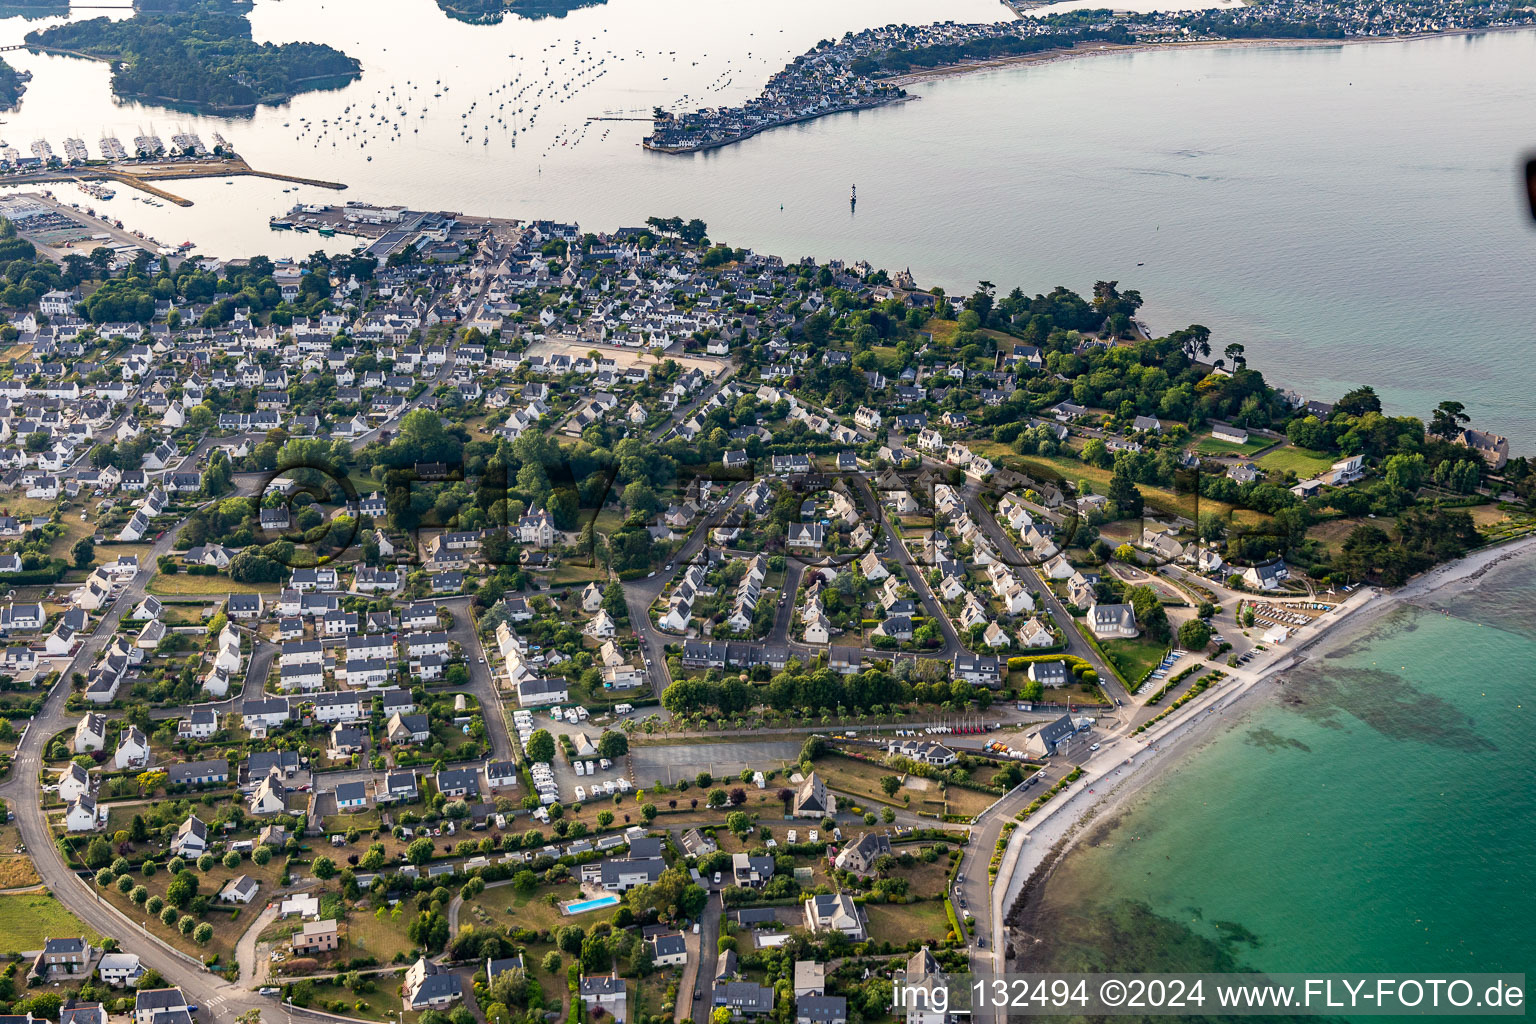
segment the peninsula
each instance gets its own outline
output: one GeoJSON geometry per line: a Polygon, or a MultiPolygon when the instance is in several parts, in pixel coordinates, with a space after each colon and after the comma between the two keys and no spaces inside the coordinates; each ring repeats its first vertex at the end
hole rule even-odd
{"type": "Polygon", "coordinates": [[[14,109],[19,103],[31,76],[30,72],[20,71],[4,60],[0,58],[0,110],[14,109]]]}
{"type": "Polygon", "coordinates": [[[451,18],[473,24],[498,24],[508,15],[531,19],[550,17],[563,17],[573,10],[603,4],[608,0],[437,0],[438,7],[451,18]]]}
{"type": "Polygon", "coordinates": [[[358,77],[362,67],[357,60],[326,44],[296,42],[279,45],[254,43],[248,16],[250,0],[157,0],[152,4],[140,4],[132,18],[116,21],[106,17],[61,24],[27,33],[29,47],[112,62],[112,88],[119,97],[185,106],[208,113],[250,113],[258,105],[280,103],[303,91],[340,86],[358,77]]]}
{"type": "Polygon", "coordinates": [[[759,95],[741,106],[675,112],[658,109],[643,145],[654,152],[677,154],[707,150],[738,142],[771,128],[906,99],[902,77],[941,69],[994,68],[1000,62],[1054,53],[1113,52],[1116,47],[1154,47],[1236,40],[1357,40],[1536,25],[1536,8],[1451,0],[1424,0],[1385,7],[1368,0],[1266,0],[1224,10],[1136,13],[1084,10],[984,24],[890,25],[847,34],[838,41],[824,40],[773,76],[759,95]]]}
{"type": "Polygon", "coordinates": [[[728,1004],[833,1024],[888,1015],[892,958],[929,975],[1006,967],[1005,914],[1048,836],[1194,719],[1256,687],[1301,647],[1426,567],[1536,531],[1534,467],[1448,397],[1424,418],[1390,414],[1367,385],[1330,400],[1283,391],[1200,324],[1157,333],[1140,322],[1141,294],[1107,279],[1086,290],[947,292],[864,262],[789,260],[711,239],[705,221],[665,215],[613,231],[395,207],[300,203],[273,228],[360,235],[353,254],[219,260],[147,245],[47,196],[0,196],[3,463],[0,563],[9,592],[0,704],[25,724],[0,753],[0,798],[16,815],[0,912],[53,987],[0,994],[6,1011],[51,1011],[64,1000],[212,1009],[213,1024],[234,1024],[278,995],[299,1019],[380,1022],[398,1005],[428,1024],[471,1024],[470,997],[491,1022],[567,1017],[708,1020],[728,1004]],[[142,980],[135,995],[93,987],[91,969],[142,980]]]}

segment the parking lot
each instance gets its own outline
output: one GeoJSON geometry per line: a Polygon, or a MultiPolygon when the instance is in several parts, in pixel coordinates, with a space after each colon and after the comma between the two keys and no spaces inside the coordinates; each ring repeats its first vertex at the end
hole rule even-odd
{"type": "Polygon", "coordinates": [[[763,769],[777,768],[796,759],[803,744],[802,739],[715,743],[693,741],[659,745],[637,745],[631,747],[631,761],[634,780],[639,785],[649,785],[659,780],[669,784],[680,778],[691,778],[705,770],[718,777],[738,775],[743,768],[763,769]]]}

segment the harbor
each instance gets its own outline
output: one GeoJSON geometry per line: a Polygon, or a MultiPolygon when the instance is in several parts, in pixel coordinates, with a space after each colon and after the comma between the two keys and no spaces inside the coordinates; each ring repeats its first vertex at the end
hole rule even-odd
{"type": "Polygon", "coordinates": [[[191,207],[193,201],[158,186],[155,182],[202,178],[230,178],[250,176],[340,191],[348,187],[343,183],[255,169],[238,156],[210,157],[203,158],[167,159],[146,162],[42,166],[0,175],[0,185],[50,184],[67,182],[84,183],[109,181],[116,182],[181,207],[191,207]]]}
{"type": "Polygon", "coordinates": [[[22,192],[0,195],[0,216],[14,225],[19,236],[34,244],[42,255],[61,262],[71,254],[89,255],[96,248],[105,248],[112,252],[116,260],[129,261],[140,251],[170,257],[191,251],[191,242],[172,247],[138,231],[125,228],[121,222],[100,217],[92,208],[64,202],[50,192],[22,192]]]}

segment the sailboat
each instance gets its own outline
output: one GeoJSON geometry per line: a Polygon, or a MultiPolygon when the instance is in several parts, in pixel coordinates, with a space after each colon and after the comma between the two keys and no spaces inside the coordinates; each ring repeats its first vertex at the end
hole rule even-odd
{"type": "Polygon", "coordinates": [[[850,211],[856,209],[857,199],[856,183],[852,187],[850,198],[850,211]]]}

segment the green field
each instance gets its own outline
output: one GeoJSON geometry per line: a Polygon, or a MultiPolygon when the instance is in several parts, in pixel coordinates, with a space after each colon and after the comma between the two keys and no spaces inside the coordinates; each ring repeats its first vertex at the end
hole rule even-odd
{"type": "Polygon", "coordinates": [[[868,919],[867,932],[873,938],[899,945],[915,940],[939,944],[949,933],[951,929],[941,900],[927,900],[922,902],[903,904],[865,904],[864,909],[868,919]]]}
{"type": "Polygon", "coordinates": [[[1149,671],[1161,661],[1167,649],[1165,644],[1143,638],[1133,639],[1114,639],[1101,641],[1101,646],[1120,674],[1133,686],[1149,671]]]}
{"type": "Polygon", "coordinates": [[[1241,445],[1215,439],[1208,435],[1197,442],[1195,449],[1198,454],[1216,456],[1248,456],[1277,442],[1267,439],[1250,440],[1247,444],[1241,445]]]}
{"type": "Polygon", "coordinates": [[[1305,479],[1315,476],[1331,467],[1334,459],[1328,454],[1291,446],[1285,446],[1263,456],[1255,463],[1262,469],[1275,473],[1294,472],[1298,478],[1305,479]]]}
{"type": "Polygon", "coordinates": [[[0,949],[17,952],[41,950],[47,937],[84,936],[94,944],[100,943],[100,937],[60,904],[51,893],[38,892],[0,896],[0,949]]]}
{"type": "MultiPolygon", "coordinates": [[[[1024,456],[1014,453],[1008,446],[997,442],[973,441],[967,444],[973,452],[1038,479],[1051,480],[1087,481],[1094,493],[1107,494],[1113,473],[1067,457],[1024,456]]],[[[1192,494],[1180,494],[1164,488],[1145,484],[1137,484],[1149,509],[1181,515],[1193,521],[1199,512],[1212,512],[1244,525],[1252,525],[1268,521],[1269,517],[1250,510],[1235,510],[1231,505],[1192,494]]]]}

